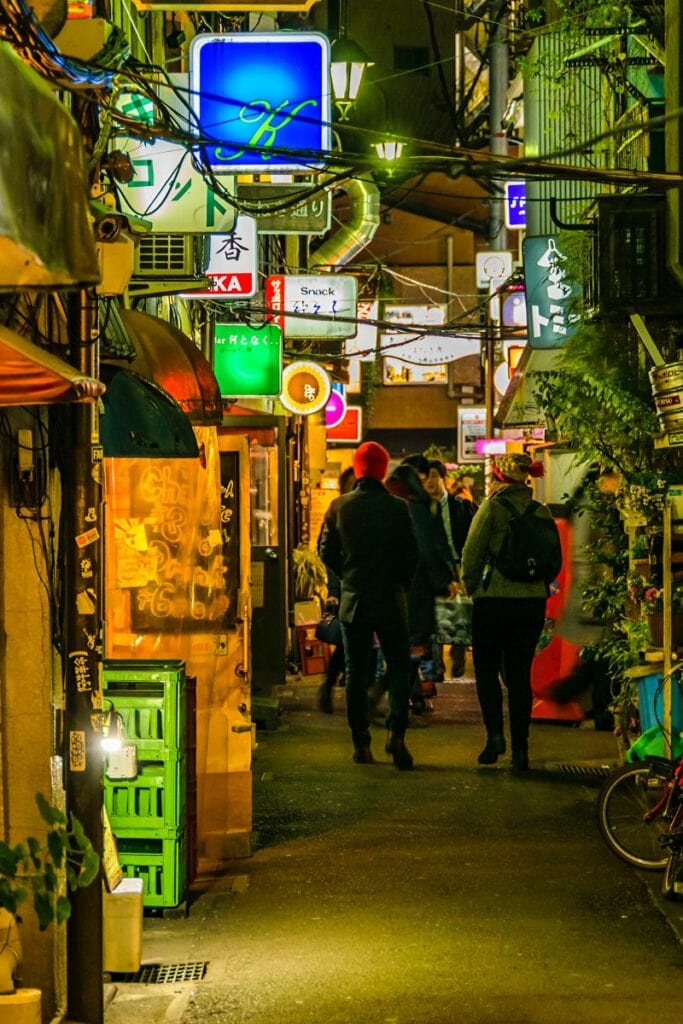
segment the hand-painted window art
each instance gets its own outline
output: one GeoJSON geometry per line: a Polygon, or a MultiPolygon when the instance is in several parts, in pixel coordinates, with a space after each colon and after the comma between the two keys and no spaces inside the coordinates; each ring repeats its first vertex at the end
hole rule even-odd
{"type": "Polygon", "coordinates": [[[245,33],[197,36],[192,44],[190,57],[192,100],[197,122],[196,132],[209,142],[198,147],[214,173],[309,171],[323,166],[325,153],[331,145],[329,71],[329,41],[320,33],[245,33]]]}

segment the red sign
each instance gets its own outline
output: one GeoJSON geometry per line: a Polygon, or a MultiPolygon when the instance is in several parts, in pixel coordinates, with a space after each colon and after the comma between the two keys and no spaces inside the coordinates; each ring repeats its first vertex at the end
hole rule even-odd
{"type": "Polygon", "coordinates": [[[347,406],[345,414],[343,418],[336,426],[327,428],[327,441],[340,442],[356,443],[360,442],[362,435],[362,408],[358,406],[347,406]]]}

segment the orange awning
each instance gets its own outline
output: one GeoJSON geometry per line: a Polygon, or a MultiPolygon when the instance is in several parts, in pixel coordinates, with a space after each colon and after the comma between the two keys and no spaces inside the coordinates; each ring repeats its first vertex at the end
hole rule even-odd
{"type": "Polygon", "coordinates": [[[99,381],[81,374],[67,363],[5,327],[0,326],[0,406],[14,406],[92,400],[104,393],[105,386],[99,381]]]}

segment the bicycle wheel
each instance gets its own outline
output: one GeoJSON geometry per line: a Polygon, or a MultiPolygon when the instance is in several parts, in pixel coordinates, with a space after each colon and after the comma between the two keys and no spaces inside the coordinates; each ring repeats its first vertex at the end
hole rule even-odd
{"type": "Polygon", "coordinates": [[[635,867],[648,870],[662,870],[668,861],[667,851],[663,850],[659,842],[659,836],[668,830],[668,822],[658,815],[651,821],[645,821],[645,815],[661,800],[667,785],[666,780],[651,776],[649,766],[635,764],[626,766],[609,777],[602,786],[598,799],[597,812],[599,830],[610,848],[619,858],[635,867]]]}
{"type": "Polygon", "coordinates": [[[681,873],[683,869],[683,847],[679,843],[670,847],[668,858],[665,866],[662,884],[662,893],[668,899],[674,899],[677,895],[675,886],[677,882],[682,882],[681,873]]]}

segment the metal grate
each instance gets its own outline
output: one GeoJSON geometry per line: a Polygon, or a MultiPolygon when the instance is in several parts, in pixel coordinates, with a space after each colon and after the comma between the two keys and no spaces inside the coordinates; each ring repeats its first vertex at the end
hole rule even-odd
{"type": "Polygon", "coordinates": [[[579,764],[554,764],[547,767],[563,774],[572,775],[585,775],[601,777],[605,777],[611,774],[614,769],[608,766],[583,765],[579,764]]]}
{"type": "Polygon", "coordinates": [[[173,964],[148,964],[141,966],[137,972],[113,976],[117,981],[123,983],[154,984],[174,984],[184,982],[193,982],[200,981],[204,978],[209,962],[188,962],[173,964]]]}

